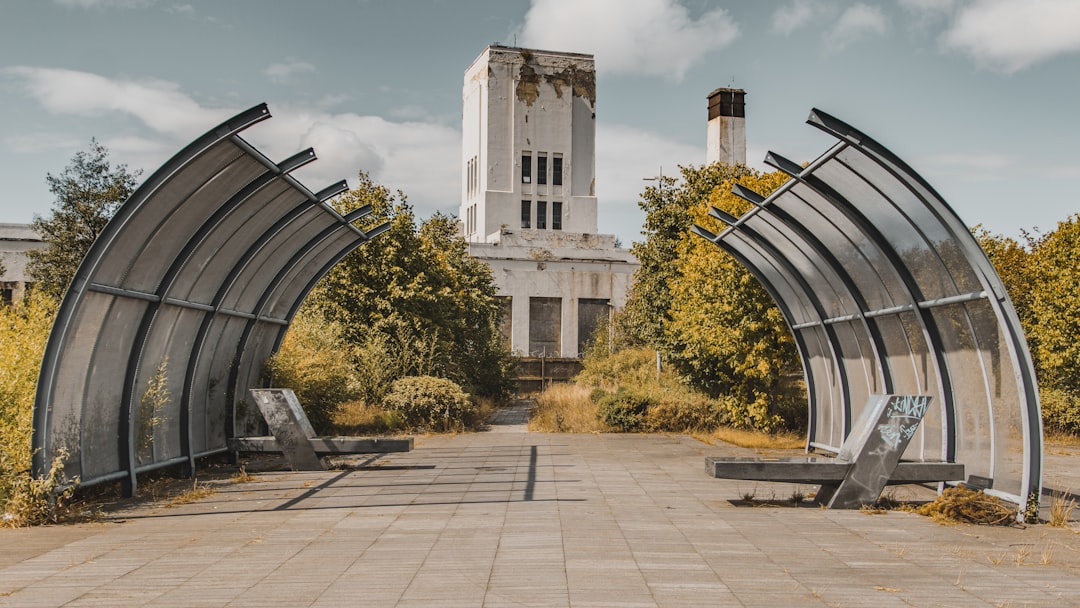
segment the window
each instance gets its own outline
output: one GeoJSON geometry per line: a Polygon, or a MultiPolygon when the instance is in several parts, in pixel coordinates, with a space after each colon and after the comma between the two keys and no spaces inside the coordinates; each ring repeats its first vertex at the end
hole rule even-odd
{"type": "Polygon", "coordinates": [[[542,153],[537,155],[537,184],[547,184],[547,155],[542,153]]]}
{"type": "Polygon", "coordinates": [[[536,229],[546,229],[547,225],[546,224],[547,208],[546,201],[538,201],[536,203],[536,229]]]}
{"type": "Polygon", "coordinates": [[[521,159],[522,183],[531,183],[531,154],[523,153],[521,159]]]}
{"type": "Polygon", "coordinates": [[[556,201],[552,201],[552,217],[551,226],[552,230],[562,230],[562,202],[556,201]]]}
{"type": "Polygon", "coordinates": [[[563,171],[563,158],[560,156],[554,156],[552,160],[553,166],[552,185],[561,186],[563,177],[562,173],[563,171]]]}
{"type": "Polygon", "coordinates": [[[531,228],[531,202],[528,200],[521,200],[521,228],[531,228]]]}

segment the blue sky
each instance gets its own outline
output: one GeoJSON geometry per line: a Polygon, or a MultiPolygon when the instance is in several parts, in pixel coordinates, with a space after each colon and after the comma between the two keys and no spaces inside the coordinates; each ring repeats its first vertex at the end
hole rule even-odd
{"type": "Polygon", "coordinates": [[[422,218],[438,210],[456,214],[460,187],[460,118],[462,73],[488,43],[594,53],[598,71],[597,112],[599,227],[628,243],[638,239],[642,216],[635,203],[647,176],[677,173],[677,165],[705,162],[706,93],[723,85],[747,90],[748,162],[758,167],[769,149],[799,162],[817,157],[833,140],[803,123],[814,106],[857,126],[901,156],[935,186],[966,223],[1009,235],[1035,227],[1046,230],[1080,209],[1080,164],[1074,151],[1080,138],[1080,3],[1076,0],[715,1],[699,0],[212,0],[3,0],[0,11],[0,222],[29,222],[35,214],[47,214],[53,202],[44,176],[58,172],[95,137],[109,148],[111,158],[149,174],[184,145],[231,114],[266,101],[274,117],[242,135],[277,161],[311,145],[321,159],[296,173],[312,191],[365,169],[378,181],[406,193],[422,218]]]}

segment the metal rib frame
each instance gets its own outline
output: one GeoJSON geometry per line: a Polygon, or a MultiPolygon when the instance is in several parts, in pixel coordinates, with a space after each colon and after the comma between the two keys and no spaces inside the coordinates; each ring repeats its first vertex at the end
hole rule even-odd
{"type": "Polygon", "coordinates": [[[792,178],[766,198],[738,185],[733,192],[755,206],[738,218],[714,208],[709,214],[727,225],[718,233],[697,225],[691,230],[736,257],[764,286],[777,303],[794,336],[806,375],[810,412],[807,445],[827,448],[836,441],[818,441],[830,432],[822,426],[842,422],[842,437],[847,437],[849,422],[862,404],[851,402],[855,380],[839,354],[845,351],[832,327],[846,323],[864,333],[871,346],[862,351],[864,369],[876,370],[885,392],[933,394],[941,405],[940,423],[922,428],[922,441],[910,445],[905,458],[959,462],[992,493],[1026,506],[1038,503],[1042,473],[1042,430],[1038,391],[1027,343],[1005,288],[990,262],[959,217],[922,177],[878,142],[829,114],[814,108],[807,122],[840,140],[805,168],[770,152],[765,161],[792,178]],[[826,315],[827,303],[839,304],[837,297],[854,304],[855,311],[826,315]],[[835,380],[841,382],[840,399],[824,399],[822,387],[835,380]],[[812,340],[824,337],[826,364],[813,356],[812,340]],[[803,306],[792,297],[812,302],[815,319],[795,312],[803,306]]]}
{"type": "Polygon", "coordinates": [[[314,195],[288,173],[316,158],[308,149],[276,165],[239,136],[239,132],[271,115],[263,103],[224,122],[184,148],[149,177],[120,208],[91,247],[61,303],[43,358],[34,410],[33,472],[42,476],[60,458],[68,476],[88,485],[119,479],[126,494],[135,493],[138,473],[177,464],[190,472],[196,458],[227,449],[226,437],[233,435],[232,398],[260,381],[258,372],[237,378],[241,385],[221,386],[240,360],[254,370],[277,348],[300,304],[317,280],[346,254],[386,229],[385,224],[366,233],[352,224],[367,213],[363,209],[343,217],[325,201],[348,188],[342,181],[314,195]],[[277,329],[254,338],[236,329],[259,324],[277,329]],[[229,358],[214,357],[232,337],[229,358]]]}

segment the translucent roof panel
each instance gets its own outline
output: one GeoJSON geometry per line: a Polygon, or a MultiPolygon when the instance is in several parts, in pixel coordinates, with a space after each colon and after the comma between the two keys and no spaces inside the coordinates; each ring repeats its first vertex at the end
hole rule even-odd
{"type": "Polygon", "coordinates": [[[810,422],[808,445],[836,450],[848,433],[848,425],[873,393],[926,394],[934,397],[932,409],[905,453],[907,459],[963,463],[969,480],[1021,505],[1040,494],[1042,465],[1042,430],[1037,388],[1026,341],[1000,278],[967,228],[940,196],[909,166],[871,138],[826,113],[814,109],[808,122],[840,140],[820,157],[804,167],[771,152],[765,162],[789,174],[792,179],[767,198],[738,187],[734,191],[757,205],[718,235],[695,225],[695,232],[727,250],[739,252],[738,259],[769,286],[797,340],[809,389],[810,422]]]}
{"type": "Polygon", "coordinates": [[[325,201],[348,188],[342,181],[314,194],[288,174],[316,157],[310,149],[275,164],[237,135],[242,130],[271,116],[264,104],[233,117],[190,144],[149,177],[120,208],[92,246],[62,302],[48,342],[39,378],[34,415],[34,472],[43,473],[54,459],[62,456],[66,473],[86,486],[117,478],[133,493],[137,473],[178,464],[193,467],[195,458],[227,449],[227,439],[252,430],[252,422],[235,411],[236,398],[260,383],[262,363],[277,347],[303,297],[332,264],[386,227],[366,233],[351,224],[363,214],[342,217],[325,201]]]}

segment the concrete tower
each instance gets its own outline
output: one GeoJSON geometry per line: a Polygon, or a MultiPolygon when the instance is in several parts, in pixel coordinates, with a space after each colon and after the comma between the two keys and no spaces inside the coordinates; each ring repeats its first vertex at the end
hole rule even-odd
{"type": "Polygon", "coordinates": [[[504,307],[504,332],[514,353],[521,356],[577,357],[598,323],[614,309],[623,306],[637,262],[628,250],[617,247],[615,236],[597,234],[597,202],[595,188],[595,124],[596,84],[594,63],[592,55],[490,46],[466,70],[463,84],[461,226],[473,256],[489,264],[504,307]]]}
{"type": "Polygon", "coordinates": [[[729,165],[746,164],[745,103],[745,91],[741,89],[719,88],[708,94],[707,159],[707,163],[722,162],[729,165]]]}
{"type": "Polygon", "coordinates": [[[503,227],[594,234],[597,230],[597,207],[595,193],[595,70],[592,55],[492,46],[486,48],[465,73],[463,92],[462,190],[460,215],[465,238],[471,242],[496,242],[503,227]]]}

